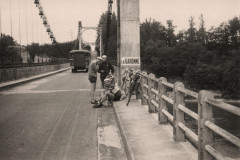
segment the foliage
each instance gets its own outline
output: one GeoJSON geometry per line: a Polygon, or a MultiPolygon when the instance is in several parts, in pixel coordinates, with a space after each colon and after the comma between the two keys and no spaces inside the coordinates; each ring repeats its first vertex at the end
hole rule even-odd
{"type": "Polygon", "coordinates": [[[231,57],[226,60],[223,66],[224,67],[223,70],[222,88],[222,92],[223,96],[227,97],[228,98],[239,99],[240,97],[240,50],[238,50],[238,52],[234,54],[236,54],[236,56],[231,57]]]}
{"type": "MultiPolygon", "coordinates": [[[[102,29],[102,40],[104,53],[103,54],[108,56],[108,59],[115,63],[117,60],[117,19],[115,13],[112,14],[111,18],[110,31],[108,31],[109,33],[108,42],[107,39],[107,20],[108,12],[105,12],[104,14],[103,12],[100,18],[98,26],[100,27],[101,25],[102,29]],[[106,42],[107,41],[108,44],[106,44],[106,42]],[[107,45],[107,49],[106,46],[106,45],[107,45]],[[104,49],[105,47],[105,51],[104,49]]],[[[99,39],[100,33],[98,30],[98,35],[97,39],[99,39]]]]}
{"type": "Polygon", "coordinates": [[[1,63],[8,62],[13,62],[15,58],[16,59],[20,59],[19,58],[17,54],[16,50],[15,50],[10,46],[14,46],[17,45],[17,44],[11,36],[3,34],[1,34],[0,47],[0,51],[1,63]]]}
{"type": "Polygon", "coordinates": [[[58,58],[69,58],[69,53],[74,47],[74,42],[64,42],[66,43],[62,43],[48,44],[40,45],[37,43],[32,43],[32,44],[27,46],[27,51],[29,52],[31,60],[34,61],[35,56],[44,56],[58,58]]]}
{"type": "MultiPolygon", "coordinates": [[[[31,61],[33,62],[36,55],[37,56],[43,56],[51,58],[69,58],[69,53],[74,47],[74,43],[75,41],[71,42],[59,43],[52,44],[48,44],[40,45],[37,43],[33,43],[29,45],[26,46],[26,50],[29,52],[31,61]]],[[[2,34],[1,39],[0,47],[0,51],[1,63],[6,62],[19,62],[20,57],[21,58],[16,49],[17,44],[12,37],[8,35],[2,34]]]]}
{"type": "Polygon", "coordinates": [[[156,21],[153,19],[149,19],[142,23],[140,27],[140,37],[142,69],[155,74],[159,77],[166,77],[169,79],[177,78],[181,77],[187,86],[195,90],[206,89],[216,91],[220,91],[225,98],[233,98],[235,99],[240,98],[240,25],[240,18],[235,17],[227,22],[222,23],[217,27],[212,27],[207,31],[205,27],[205,22],[202,14],[199,18],[200,24],[198,30],[195,26],[194,17],[189,18],[189,28],[186,30],[181,30],[176,34],[174,33],[175,27],[172,20],[167,20],[167,28],[160,22],[156,21]]]}

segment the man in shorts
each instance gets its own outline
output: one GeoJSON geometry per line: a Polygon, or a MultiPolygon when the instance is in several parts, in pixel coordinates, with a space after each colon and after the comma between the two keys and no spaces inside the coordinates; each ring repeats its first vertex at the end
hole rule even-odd
{"type": "Polygon", "coordinates": [[[117,85],[115,84],[113,79],[107,77],[104,81],[104,85],[105,89],[103,92],[103,94],[96,105],[93,106],[93,108],[100,108],[106,100],[111,101],[111,100],[115,101],[119,101],[121,98],[121,91],[117,85]]]}
{"type": "Polygon", "coordinates": [[[91,89],[90,93],[91,99],[91,104],[96,104],[97,102],[94,98],[94,94],[96,89],[97,75],[97,73],[99,69],[99,65],[102,61],[102,58],[101,57],[97,57],[96,59],[92,61],[89,65],[88,74],[88,78],[91,84],[91,89]]]}

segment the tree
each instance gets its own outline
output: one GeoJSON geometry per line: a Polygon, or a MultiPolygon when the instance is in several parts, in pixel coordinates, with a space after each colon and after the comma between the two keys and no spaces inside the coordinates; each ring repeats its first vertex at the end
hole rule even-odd
{"type": "Polygon", "coordinates": [[[237,17],[232,18],[234,19],[229,20],[228,25],[229,23],[229,29],[231,44],[231,48],[234,49],[239,49],[240,47],[240,37],[239,39],[240,35],[240,19],[237,17]]]}
{"type": "Polygon", "coordinates": [[[186,31],[184,30],[180,30],[178,34],[176,36],[177,45],[179,46],[183,46],[181,45],[186,44],[186,31]]]}
{"type": "Polygon", "coordinates": [[[166,33],[167,41],[167,45],[168,47],[172,47],[176,45],[176,37],[174,33],[174,31],[176,27],[177,26],[173,26],[173,20],[167,20],[167,35],[166,33]]]}
{"type": "Polygon", "coordinates": [[[145,45],[149,41],[153,40],[153,41],[157,40],[164,41],[165,45],[167,42],[167,35],[166,37],[167,31],[164,25],[161,24],[161,22],[159,22],[153,19],[153,21],[150,17],[150,19],[146,19],[145,22],[141,23],[140,28],[140,38],[141,45],[145,45]]]}
{"type": "Polygon", "coordinates": [[[41,54],[40,49],[39,43],[32,43],[32,44],[27,46],[27,51],[28,51],[30,55],[30,59],[33,63],[36,55],[40,55],[41,54]]]}
{"type": "Polygon", "coordinates": [[[238,50],[236,56],[229,58],[226,60],[225,61],[221,68],[221,70],[223,74],[221,90],[223,95],[225,98],[240,99],[240,50],[238,50]]]}
{"type": "Polygon", "coordinates": [[[222,55],[225,54],[225,55],[229,54],[228,52],[231,48],[230,33],[229,26],[228,24],[223,22],[224,23],[221,23],[219,27],[216,28],[212,27],[211,28],[208,32],[208,37],[207,48],[210,50],[217,50],[221,56],[222,55]]]}
{"type": "Polygon", "coordinates": [[[162,47],[167,45],[167,31],[165,27],[160,22],[153,20],[150,18],[151,19],[146,19],[145,22],[141,23],[140,28],[140,53],[142,64],[142,69],[148,69],[145,67],[149,67],[152,63],[152,59],[158,52],[157,53],[158,48],[162,47]]]}
{"type": "Polygon", "coordinates": [[[186,33],[187,35],[186,39],[188,44],[195,43],[196,41],[196,30],[195,26],[194,17],[190,17],[189,22],[189,28],[186,33]]]}
{"type": "Polygon", "coordinates": [[[207,35],[205,27],[205,23],[202,13],[200,17],[199,16],[200,24],[199,29],[197,33],[197,41],[204,46],[206,43],[206,41],[207,35]]]}
{"type": "Polygon", "coordinates": [[[15,60],[17,57],[17,53],[15,49],[14,51],[14,49],[10,47],[13,46],[17,45],[16,41],[14,41],[13,37],[9,36],[10,35],[1,34],[0,47],[0,51],[1,63],[8,62],[12,62],[14,58],[15,60]]]}
{"type": "MultiPolygon", "coordinates": [[[[106,13],[102,13],[102,14],[99,21],[98,27],[102,26],[102,39],[103,47],[104,49],[106,45],[107,46],[106,51],[105,49],[104,55],[107,55],[110,60],[114,63],[116,63],[117,59],[117,18],[115,13],[113,11],[112,17],[111,15],[111,20],[110,29],[108,35],[109,35],[108,40],[108,44],[106,44],[107,39],[106,35],[107,29],[107,22],[108,12],[104,12],[106,13]]],[[[98,31],[97,36],[96,43],[100,36],[100,31],[98,31]]]]}

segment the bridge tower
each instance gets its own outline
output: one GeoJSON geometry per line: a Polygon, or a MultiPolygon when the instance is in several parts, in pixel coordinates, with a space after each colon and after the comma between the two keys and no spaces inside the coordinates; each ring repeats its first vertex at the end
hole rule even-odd
{"type": "Polygon", "coordinates": [[[127,68],[132,68],[136,70],[140,69],[140,31],[139,10],[139,0],[117,0],[118,16],[118,65],[119,71],[118,75],[119,79],[119,82],[121,82],[121,75],[123,71],[127,68]]]}
{"type": "Polygon", "coordinates": [[[78,25],[79,30],[78,31],[79,47],[80,51],[82,48],[82,42],[86,44],[93,45],[95,44],[97,48],[98,47],[100,51],[100,56],[102,56],[102,29],[101,25],[100,27],[83,27],[81,21],[79,21],[79,27],[78,25]],[[92,30],[99,31],[100,34],[99,39],[96,40],[98,41],[90,43],[83,40],[82,37],[83,33],[87,30],[92,30]]]}

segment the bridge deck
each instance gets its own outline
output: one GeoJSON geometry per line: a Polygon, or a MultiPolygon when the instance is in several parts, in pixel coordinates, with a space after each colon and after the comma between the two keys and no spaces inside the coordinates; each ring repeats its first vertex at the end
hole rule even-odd
{"type": "Polygon", "coordinates": [[[183,142],[177,143],[173,141],[173,137],[172,128],[170,125],[158,125],[157,118],[156,114],[149,114],[144,106],[141,106],[140,102],[136,100],[131,100],[129,106],[126,106],[126,101],[121,101],[114,104],[115,109],[123,136],[124,136],[125,146],[128,152],[128,156],[132,159],[143,160],[157,160],[155,159],[162,160],[193,160],[197,159],[197,150],[188,142],[183,142]]]}

